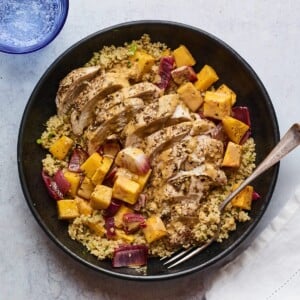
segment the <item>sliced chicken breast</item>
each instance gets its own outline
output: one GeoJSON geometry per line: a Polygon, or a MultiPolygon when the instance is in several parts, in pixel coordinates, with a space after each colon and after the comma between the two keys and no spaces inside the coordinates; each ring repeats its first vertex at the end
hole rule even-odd
{"type": "Polygon", "coordinates": [[[130,146],[133,144],[138,142],[138,140],[142,139],[165,127],[188,121],[192,121],[192,117],[188,109],[179,99],[178,94],[169,94],[171,95],[166,95],[159,98],[158,102],[153,103],[145,107],[145,109],[132,120],[125,129],[123,135],[126,136],[126,140],[125,145],[130,146]]]}
{"type": "Polygon", "coordinates": [[[80,93],[88,84],[89,81],[99,74],[100,66],[93,66],[91,67],[84,67],[76,69],[70,72],[66,77],[61,80],[55,102],[56,100],[57,111],[58,115],[62,115],[68,113],[73,105],[76,98],[80,93]]]}
{"type": "Polygon", "coordinates": [[[176,143],[183,139],[190,131],[192,127],[192,122],[184,122],[167,127],[165,127],[158,131],[148,136],[143,139],[138,140],[137,142],[132,145],[132,147],[136,147],[141,149],[149,156],[151,161],[152,161],[157,154],[170,147],[175,143],[176,143]]]}
{"type": "Polygon", "coordinates": [[[94,153],[105,140],[110,136],[117,133],[121,132],[132,117],[140,110],[144,107],[144,103],[142,99],[136,98],[129,98],[124,100],[121,104],[114,107],[108,111],[104,118],[104,122],[93,131],[87,131],[88,147],[88,151],[90,154],[94,153]]]}
{"type": "Polygon", "coordinates": [[[151,83],[145,82],[141,82],[143,83],[138,83],[131,86],[130,87],[126,87],[114,93],[109,95],[97,103],[95,114],[96,114],[95,125],[100,125],[103,121],[103,117],[109,109],[115,106],[120,104],[128,98],[139,98],[145,100],[152,99],[152,101],[156,102],[156,98],[159,96],[160,90],[156,86],[151,83]]]}
{"type": "Polygon", "coordinates": [[[111,72],[99,76],[90,81],[88,88],[82,91],[75,101],[75,108],[71,114],[71,121],[73,133],[77,135],[81,135],[86,127],[93,121],[94,115],[95,107],[98,101],[104,98],[108,95],[122,88],[129,86],[129,83],[127,78],[118,73],[111,72]]]}
{"type": "Polygon", "coordinates": [[[128,89],[124,90],[124,98],[131,98],[135,97],[140,98],[144,100],[152,100],[161,96],[163,92],[162,90],[152,83],[148,82],[141,82],[130,86],[128,89]]]}

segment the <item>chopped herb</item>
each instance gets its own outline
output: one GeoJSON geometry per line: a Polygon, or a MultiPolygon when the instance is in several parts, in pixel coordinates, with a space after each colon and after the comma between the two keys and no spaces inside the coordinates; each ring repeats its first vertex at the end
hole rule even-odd
{"type": "Polygon", "coordinates": [[[137,49],[137,45],[134,43],[133,43],[129,45],[129,53],[127,53],[131,56],[132,56],[136,53],[137,49]]]}
{"type": "Polygon", "coordinates": [[[127,63],[127,67],[130,68],[131,66],[131,62],[129,60],[127,63]]]}
{"type": "Polygon", "coordinates": [[[49,140],[55,136],[55,134],[53,133],[49,133],[48,136],[48,140],[49,140]]]}
{"type": "Polygon", "coordinates": [[[38,144],[42,144],[42,138],[41,140],[40,138],[36,140],[37,145],[38,144]]]}

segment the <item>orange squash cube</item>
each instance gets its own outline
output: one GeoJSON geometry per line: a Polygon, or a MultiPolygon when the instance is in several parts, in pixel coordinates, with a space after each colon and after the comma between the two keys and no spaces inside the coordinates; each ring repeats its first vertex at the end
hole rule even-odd
{"type": "Polygon", "coordinates": [[[216,72],[211,66],[207,65],[205,65],[200,71],[197,75],[198,80],[195,82],[195,86],[198,90],[203,91],[207,90],[212,84],[216,82],[219,78],[216,72]]]}
{"type": "Polygon", "coordinates": [[[192,66],[196,64],[196,62],[194,58],[186,46],[182,45],[181,45],[173,51],[173,54],[175,61],[177,67],[186,66],[192,66]]]}
{"type": "Polygon", "coordinates": [[[248,185],[235,197],[231,200],[231,202],[232,206],[247,210],[251,210],[252,199],[253,195],[253,190],[254,190],[252,186],[248,185]]]}
{"type": "Polygon", "coordinates": [[[140,185],[134,181],[127,178],[123,176],[118,176],[113,186],[113,190],[112,194],[114,198],[121,200],[130,204],[135,204],[138,198],[140,190],[140,185]]]}
{"type": "Polygon", "coordinates": [[[145,223],[146,223],[146,227],[144,229],[143,227],[143,232],[148,243],[151,243],[161,238],[167,234],[167,231],[165,226],[163,222],[159,216],[155,215],[153,215],[148,218],[145,223]]]}
{"type": "Polygon", "coordinates": [[[66,156],[71,148],[73,144],[73,140],[70,138],[66,136],[63,136],[60,138],[51,145],[49,149],[50,153],[56,158],[60,160],[63,160],[66,156]]]}
{"type": "Polygon", "coordinates": [[[242,146],[229,141],[227,145],[227,146],[223,160],[222,165],[222,166],[227,167],[232,167],[237,168],[240,166],[241,160],[242,150],[242,146]]]}

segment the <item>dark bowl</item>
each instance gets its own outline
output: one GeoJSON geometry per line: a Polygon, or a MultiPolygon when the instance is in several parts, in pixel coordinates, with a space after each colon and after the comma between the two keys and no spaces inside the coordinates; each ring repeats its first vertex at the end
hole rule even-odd
{"type": "Polygon", "coordinates": [[[199,255],[171,270],[165,269],[159,259],[153,258],[149,260],[147,275],[141,275],[132,269],[122,268],[112,268],[111,261],[100,261],[85,251],[83,246],[77,242],[70,239],[67,232],[67,224],[57,219],[56,204],[48,195],[41,178],[41,160],[46,153],[36,142],[44,129],[43,125],[49,117],[57,113],[54,101],[59,82],[70,71],[83,65],[90,59],[93,53],[106,45],[121,45],[125,42],[140,38],[142,34],[149,33],[153,41],[159,41],[167,43],[171,48],[175,48],[180,44],[185,44],[195,57],[197,61],[196,71],[205,63],[213,65],[221,79],[220,81],[228,84],[238,94],[238,103],[249,107],[251,115],[252,130],[257,146],[257,164],[263,159],[279,140],[279,131],[276,116],[270,99],[261,81],[249,65],[231,48],[223,42],[210,34],[199,29],[176,23],[160,21],[139,21],[114,26],[91,35],[77,43],[66,51],[49,67],[36,86],[25,109],[19,132],[18,149],[18,163],[20,180],[26,200],[34,216],[43,229],[54,242],[69,255],[89,267],[98,271],[124,279],[147,280],[157,280],[174,278],[196,271],[206,271],[211,268],[220,266],[234,258],[248,245],[255,236],[257,226],[269,203],[276,183],[279,165],[273,167],[253,183],[255,189],[262,197],[259,201],[255,201],[250,213],[252,220],[245,223],[238,224],[236,231],[232,232],[229,239],[221,243],[215,243],[199,255]]]}

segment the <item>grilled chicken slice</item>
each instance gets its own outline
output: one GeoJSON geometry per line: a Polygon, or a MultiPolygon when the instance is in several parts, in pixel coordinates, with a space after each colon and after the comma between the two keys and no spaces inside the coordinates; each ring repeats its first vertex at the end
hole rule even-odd
{"type": "Polygon", "coordinates": [[[80,93],[87,85],[89,81],[95,77],[100,71],[100,66],[93,66],[91,67],[84,67],[76,69],[72,71],[64,78],[60,82],[58,91],[56,97],[56,102],[58,116],[59,115],[67,114],[73,105],[76,98],[80,93]]]}
{"type": "Polygon", "coordinates": [[[210,188],[212,186],[218,186],[226,183],[226,176],[224,172],[220,169],[213,165],[208,163],[209,164],[204,164],[192,170],[188,171],[178,171],[174,177],[169,179],[166,183],[163,179],[156,185],[152,182],[144,192],[148,199],[152,199],[152,200],[160,205],[162,200],[174,204],[180,202],[187,202],[190,200],[196,200],[200,203],[201,199],[210,188]]]}
{"type": "Polygon", "coordinates": [[[129,87],[128,89],[124,90],[124,98],[131,98],[135,97],[140,98],[146,101],[147,100],[152,100],[161,96],[163,92],[161,89],[160,89],[155,85],[149,82],[140,82],[129,87]]]}
{"type": "Polygon", "coordinates": [[[127,136],[125,144],[126,146],[130,146],[135,143],[137,143],[139,139],[142,139],[150,135],[164,127],[166,127],[177,124],[182,122],[191,121],[192,117],[188,109],[179,99],[178,94],[169,94],[171,95],[166,95],[159,98],[158,102],[155,102],[145,107],[143,111],[134,118],[128,125],[124,130],[123,135],[127,136]]]}
{"type": "Polygon", "coordinates": [[[73,133],[77,135],[82,135],[83,131],[92,121],[94,117],[94,113],[95,107],[98,101],[104,98],[108,95],[116,91],[129,85],[128,79],[120,73],[111,72],[98,76],[92,80],[87,88],[80,93],[75,102],[75,108],[71,114],[71,121],[73,133]]]}
{"type": "MultiPolygon", "coordinates": [[[[190,133],[192,135],[190,136],[204,135],[208,135],[212,136],[213,132],[217,131],[216,130],[216,126],[213,122],[206,119],[202,119],[198,116],[196,120],[193,123],[193,127],[190,133]]],[[[194,114],[194,116],[197,116],[197,114],[194,114]]]]}
{"type": "MultiPolygon", "coordinates": [[[[225,184],[227,180],[224,171],[223,171],[217,166],[211,163],[205,163],[193,169],[186,171],[180,171],[174,176],[167,181],[173,185],[173,186],[177,184],[181,184],[191,177],[206,177],[212,184],[217,185],[225,184]]],[[[200,179],[196,185],[197,186],[203,184],[203,179],[201,182],[200,179]]]]}
{"type": "Polygon", "coordinates": [[[196,165],[193,165],[193,160],[196,161],[195,156],[193,156],[193,154],[197,154],[197,157],[203,157],[205,160],[205,162],[209,162],[214,164],[220,167],[223,159],[224,151],[224,147],[223,142],[213,138],[207,135],[200,135],[193,138],[189,139],[187,147],[190,149],[192,155],[189,163],[190,166],[186,165],[185,170],[192,169],[196,165]]]}
{"type": "Polygon", "coordinates": [[[140,110],[144,107],[144,103],[142,99],[136,98],[128,98],[118,105],[117,105],[107,112],[107,113],[104,117],[104,122],[98,127],[93,131],[87,131],[88,146],[88,150],[89,154],[94,153],[105,140],[110,136],[117,133],[121,132],[132,117],[140,110]]]}
{"type": "Polygon", "coordinates": [[[114,93],[109,95],[100,101],[98,101],[95,112],[96,116],[95,125],[100,125],[103,121],[103,115],[105,115],[108,110],[117,105],[118,105],[128,98],[139,98],[147,101],[147,100],[151,98],[153,100],[157,98],[160,94],[160,90],[156,86],[151,83],[146,82],[142,82],[133,85],[129,87],[126,87],[114,93]]]}
{"type": "Polygon", "coordinates": [[[172,145],[178,142],[184,138],[190,131],[192,127],[192,122],[184,122],[163,128],[148,136],[143,139],[138,140],[136,143],[133,143],[132,147],[140,148],[142,150],[150,157],[151,162],[157,154],[166,149],[173,146],[172,145]]]}
{"type": "MultiPolygon", "coordinates": [[[[223,153],[223,143],[208,136],[198,136],[192,137],[188,135],[179,142],[175,144],[155,157],[155,161],[153,161],[154,168],[153,173],[163,181],[165,181],[175,176],[180,170],[185,171],[190,171],[206,163],[209,163],[214,165],[216,169],[221,168],[223,153]]],[[[219,179],[222,181],[223,176],[219,179]]]]}

